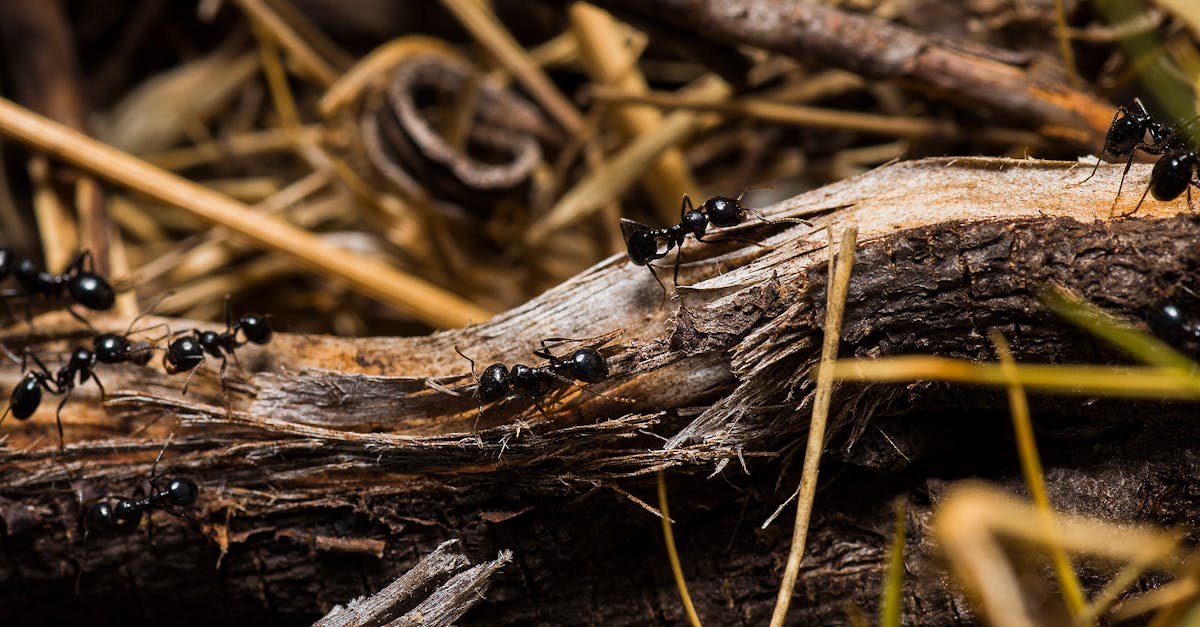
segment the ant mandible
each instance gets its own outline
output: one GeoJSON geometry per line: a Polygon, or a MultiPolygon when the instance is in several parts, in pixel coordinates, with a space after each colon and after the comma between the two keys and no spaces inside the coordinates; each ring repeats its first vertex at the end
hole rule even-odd
{"type": "MultiPolygon", "coordinates": [[[[715,241],[703,239],[709,224],[721,228],[737,226],[744,220],[747,212],[768,225],[777,222],[768,220],[760,214],[741,203],[747,189],[734,198],[716,196],[709,198],[696,209],[687,193],[683,195],[680,210],[680,223],[671,226],[657,229],[632,220],[621,219],[622,230],[625,235],[628,255],[635,265],[646,266],[665,292],[666,288],[650,264],[654,261],[663,258],[673,249],[677,247],[681,250],[688,233],[700,242],[711,243],[715,241]]],[[[674,265],[673,285],[677,286],[681,257],[677,254],[674,265]]],[[[796,219],[777,220],[811,225],[808,221],[796,219]]]]}
{"type": "Polygon", "coordinates": [[[273,328],[267,316],[256,314],[245,314],[235,323],[233,322],[229,295],[226,295],[225,310],[225,320],[226,328],[224,332],[193,330],[188,334],[170,341],[163,359],[164,369],[172,375],[186,370],[190,371],[182,393],[186,394],[191,377],[204,362],[207,354],[222,361],[219,373],[223,391],[225,386],[224,374],[228,364],[228,358],[232,357],[237,365],[236,349],[249,343],[264,345],[269,343],[273,335],[273,328]],[[243,341],[238,338],[239,331],[247,339],[243,341]]]}
{"type": "MultiPolygon", "coordinates": [[[[547,338],[540,341],[541,348],[533,351],[534,355],[550,362],[544,366],[534,367],[519,363],[509,369],[504,363],[494,363],[486,367],[481,376],[476,374],[476,362],[456,347],[455,351],[470,363],[472,376],[477,384],[480,417],[482,415],[483,405],[509,397],[516,398],[531,398],[540,412],[545,414],[538,397],[546,395],[558,384],[578,385],[576,381],[587,383],[600,383],[609,377],[608,362],[596,348],[586,347],[577,349],[564,359],[553,354],[548,345],[554,342],[576,341],[569,338],[547,338]]],[[[583,390],[588,391],[586,387],[578,386],[583,390]]]]}

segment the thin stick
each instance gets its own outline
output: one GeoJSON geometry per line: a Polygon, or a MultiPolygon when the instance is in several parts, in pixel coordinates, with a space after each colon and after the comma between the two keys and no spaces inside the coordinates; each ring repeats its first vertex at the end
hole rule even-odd
{"type": "Polygon", "coordinates": [[[9,100],[0,98],[0,133],[49,153],[82,169],[168,204],[176,206],[209,223],[226,227],[258,246],[283,253],[298,265],[319,273],[343,279],[357,291],[397,307],[436,327],[457,327],[491,318],[491,312],[414,276],[402,273],[382,262],[331,246],[317,236],[276,218],[262,215],[243,203],[153,166],[139,159],[29,111],[9,100]]]}
{"type": "MultiPolygon", "coordinates": [[[[988,334],[998,356],[1001,369],[1009,380],[1007,390],[1022,472],[1033,503],[1049,533],[1053,533],[1055,523],[1044,480],[1044,474],[1038,453],[1030,416],[1028,401],[1023,388],[1015,379],[1016,364],[1008,344],[1000,332],[994,330],[988,334]]],[[[1060,544],[1052,544],[1050,550],[1064,600],[1072,617],[1078,617],[1086,602],[1079,581],[1065,549],[1060,544]]]]}
{"type": "MultiPolygon", "coordinates": [[[[827,308],[820,366],[818,373],[813,409],[799,490],[796,518],[788,560],[770,623],[771,627],[781,627],[784,623],[794,589],[803,553],[815,495],[820,460],[833,387],[832,365],[837,357],[845,303],[854,257],[854,251],[857,235],[857,226],[850,226],[843,231],[836,258],[831,254],[829,265],[829,285],[827,295],[827,308]]],[[[829,228],[829,238],[832,243],[832,227],[829,228]]]]}
{"type": "Polygon", "coordinates": [[[250,19],[261,24],[281,46],[291,55],[297,66],[307,77],[317,82],[321,87],[326,88],[333,84],[339,73],[323,58],[277,13],[260,0],[233,0],[250,19]]]}
{"type": "Polygon", "coordinates": [[[657,473],[657,480],[659,504],[664,537],[673,574],[687,615],[690,623],[693,627],[700,627],[701,623],[688,592],[674,540],[668,504],[664,472],[660,469],[657,473]]]}

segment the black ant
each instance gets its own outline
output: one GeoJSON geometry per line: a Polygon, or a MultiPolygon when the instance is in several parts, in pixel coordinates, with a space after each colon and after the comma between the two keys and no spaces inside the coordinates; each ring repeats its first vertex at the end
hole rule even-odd
{"type": "Polygon", "coordinates": [[[95,502],[88,511],[88,529],[104,531],[120,528],[136,528],[146,514],[157,508],[177,516],[181,515],[168,508],[178,508],[191,506],[196,502],[199,492],[197,484],[191,479],[184,477],[176,477],[168,479],[165,487],[161,488],[156,480],[157,468],[172,438],[168,437],[153,464],[148,482],[152,490],[149,495],[141,498],[119,498],[115,502],[106,499],[95,502]]]}
{"type": "Polygon", "coordinates": [[[162,509],[174,514],[166,507],[188,507],[196,502],[199,491],[197,484],[191,479],[183,477],[176,477],[168,480],[165,488],[158,488],[151,478],[151,485],[154,489],[148,496],[141,498],[122,498],[115,501],[102,500],[93,504],[89,512],[89,521],[92,528],[102,531],[120,528],[137,528],[145,514],[155,509],[162,509]]]}
{"type": "MultiPolygon", "coordinates": [[[[1193,119],[1178,126],[1172,126],[1162,123],[1151,116],[1139,98],[1134,98],[1128,107],[1119,107],[1106,134],[1102,154],[1118,158],[1127,157],[1112,209],[1116,208],[1123,187],[1123,183],[1132,164],[1136,151],[1140,150],[1150,155],[1162,155],[1152,169],[1149,185],[1133,210],[1125,215],[1130,215],[1138,210],[1149,192],[1159,201],[1174,200],[1187,190],[1189,206],[1191,205],[1190,185],[1196,185],[1193,176],[1200,163],[1189,135],[1197,120],[1193,119]]],[[[1100,163],[1098,159],[1091,173],[1081,183],[1085,182],[1094,176],[1100,163]]]]}
{"type": "Polygon", "coordinates": [[[1147,194],[1152,194],[1157,201],[1170,201],[1176,199],[1186,191],[1188,207],[1192,208],[1191,187],[1200,187],[1200,182],[1197,178],[1197,172],[1200,168],[1200,157],[1190,145],[1184,146],[1190,141],[1186,136],[1190,131],[1191,123],[1173,132],[1170,142],[1173,146],[1155,164],[1152,169],[1148,185],[1135,208],[1126,215],[1131,215],[1139,209],[1147,194]]]}
{"type": "MultiPolygon", "coordinates": [[[[507,398],[531,398],[540,412],[545,414],[538,397],[545,396],[559,384],[579,385],[575,381],[586,383],[600,383],[609,377],[608,362],[597,349],[588,347],[576,349],[567,358],[561,358],[551,353],[548,343],[574,341],[568,338],[548,338],[541,341],[541,348],[533,351],[534,356],[548,360],[547,365],[536,367],[518,363],[510,369],[503,363],[494,363],[486,367],[481,376],[476,374],[475,361],[455,347],[455,351],[470,362],[472,376],[476,382],[481,416],[484,404],[507,398]]],[[[583,386],[581,390],[590,391],[583,386]]]]}
{"type": "MultiPolygon", "coordinates": [[[[0,417],[0,424],[10,411],[17,420],[24,420],[30,418],[41,403],[43,390],[62,397],[56,410],[56,419],[61,449],[65,447],[61,413],[74,388],[85,383],[90,379],[95,381],[100,390],[102,399],[106,394],[103,385],[93,370],[97,361],[95,353],[83,347],[77,347],[72,352],[66,363],[53,375],[40,359],[31,352],[25,353],[36,362],[38,369],[28,371],[13,391],[8,409],[0,417]]],[[[20,362],[23,369],[25,365],[23,358],[20,362]]],[[[9,354],[10,359],[16,359],[14,355],[9,354]]]]}
{"type": "MultiPolygon", "coordinates": [[[[129,341],[129,336],[135,333],[132,329],[138,320],[152,310],[153,306],[133,319],[124,334],[103,333],[93,336],[93,348],[77,347],[73,349],[66,363],[53,375],[40,359],[30,351],[25,353],[36,363],[38,370],[28,371],[13,391],[8,409],[0,417],[0,424],[10,411],[17,420],[26,420],[33,414],[41,403],[43,390],[62,397],[55,412],[60,442],[60,449],[64,447],[64,439],[61,412],[75,387],[85,384],[89,379],[94,381],[99,388],[102,400],[107,394],[102,383],[94,371],[97,363],[111,364],[129,362],[144,365],[149,362],[154,347],[146,343],[129,341]]],[[[25,362],[4,349],[10,359],[17,361],[25,368],[25,362]]],[[[148,329],[135,332],[140,333],[148,329]]]]}
{"type": "Polygon", "coordinates": [[[190,373],[182,391],[185,395],[192,375],[206,360],[205,354],[222,360],[219,374],[223,390],[225,385],[224,374],[231,356],[237,365],[236,349],[249,343],[264,345],[269,343],[272,338],[274,330],[268,316],[256,314],[244,314],[235,324],[232,318],[230,298],[227,294],[225,306],[225,320],[226,328],[224,332],[204,331],[193,329],[190,333],[171,340],[164,355],[163,362],[165,370],[172,375],[188,369],[190,373]],[[244,336],[245,340],[238,339],[239,332],[244,336]]]}
{"type": "MultiPolygon", "coordinates": [[[[696,208],[687,194],[683,195],[680,210],[680,223],[671,226],[657,229],[641,223],[623,218],[620,224],[625,235],[628,254],[633,264],[647,266],[665,292],[666,288],[650,263],[664,257],[675,247],[681,248],[689,233],[699,242],[710,243],[715,241],[704,239],[708,225],[724,228],[738,226],[748,213],[764,223],[771,224],[781,221],[796,222],[812,226],[808,221],[796,219],[769,220],[741,203],[745,190],[736,199],[723,196],[711,197],[696,208]]],[[[678,286],[678,275],[681,259],[677,254],[674,265],[673,285],[678,286]]]]}
{"type": "MultiPolygon", "coordinates": [[[[69,296],[73,301],[89,309],[97,311],[106,311],[112,308],[115,303],[115,291],[109,283],[94,272],[94,261],[90,250],[84,250],[67,267],[62,274],[55,275],[39,269],[33,260],[25,258],[13,263],[13,256],[10,250],[5,249],[0,255],[0,280],[4,277],[5,266],[11,266],[11,271],[26,294],[48,298],[60,298],[69,296]]],[[[14,296],[22,292],[8,291],[3,296],[14,296]]]]}

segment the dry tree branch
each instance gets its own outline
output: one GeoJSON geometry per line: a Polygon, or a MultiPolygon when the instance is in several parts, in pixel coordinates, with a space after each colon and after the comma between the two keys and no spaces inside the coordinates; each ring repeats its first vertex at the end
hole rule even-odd
{"type": "MultiPolygon", "coordinates": [[[[1001,329],[1019,361],[1095,361],[1115,358],[1042,307],[1036,297],[1045,284],[1059,283],[1111,309],[1136,317],[1164,296],[1196,288],[1200,227],[1183,201],[1146,204],[1132,219],[1108,219],[1121,166],[1106,166],[1084,186],[1074,163],[964,158],[898,163],[761,209],[768,218],[808,217],[816,226],[749,221],[729,232],[761,242],[685,243],[678,287],[664,307],[649,272],[616,255],[529,303],[482,324],[423,337],[343,339],[282,334],[267,347],[244,347],[229,370],[232,410],[226,409],[212,363],[202,366],[187,397],[178,396],[181,382],[150,367],[100,371],[111,398],[99,408],[92,385],[79,388],[64,411],[68,446],[58,454],[52,405],[24,424],[9,420],[0,462],[0,513],[5,525],[0,580],[66,586],[79,574],[87,603],[120,604],[133,591],[149,615],[220,600],[239,611],[321,615],[335,603],[378,590],[450,536],[459,538],[479,561],[510,547],[515,567],[493,577],[483,613],[491,623],[586,615],[599,622],[628,622],[648,611],[675,618],[680,610],[666,568],[652,518],[614,494],[646,497],[654,471],[674,467],[680,475],[672,510],[698,612],[719,624],[733,619],[729,607],[757,623],[769,616],[787,538],[747,535],[782,499],[774,480],[794,486],[789,459],[802,442],[825,311],[826,226],[858,226],[859,240],[843,323],[842,356],[924,353],[989,360],[988,329],[1001,329]],[[566,385],[536,408],[529,399],[516,399],[478,410],[459,348],[479,363],[540,363],[530,352],[546,337],[596,338],[617,333],[604,349],[613,375],[585,391],[566,385]],[[80,507],[103,494],[128,494],[142,486],[166,434],[176,433],[159,471],[193,477],[202,487],[193,525],[158,516],[152,542],[138,535],[83,539],[80,507]],[[732,603],[720,592],[729,581],[755,592],[732,603]],[[172,574],[176,564],[189,564],[187,585],[172,574]],[[728,544],[736,550],[732,563],[713,548],[728,544]]],[[[912,486],[892,477],[850,485],[823,471],[831,485],[818,499],[792,613],[802,623],[840,614],[844,600],[873,604],[893,519],[890,500],[912,486]]],[[[833,399],[827,463],[872,469],[907,467],[938,454],[937,443],[973,422],[928,423],[939,413],[902,411],[941,398],[937,384],[903,388],[842,386],[833,399]]],[[[1135,489],[1093,497],[1097,485],[1130,480],[1110,464],[1055,466],[1047,459],[1052,502],[1083,511],[1139,506],[1135,489]]],[[[949,612],[956,597],[931,574],[929,546],[905,551],[916,582],[906,602],[949,612]]],[[[1145,460],[1165,473],[1188,472],[1189,465],[1153,441],[1159,431],[1144,434],[1145,460]]],[[[0,607],[33,607],[38,586],[0,586],[0,607]]],[[[38,320],[40,333],[78,332],[78,325],[64,316],[38,320]]],[[[927,503],[913,502],[915,538],[928,531],[927,503]]],[[[1134,166],[1126,187],[1142,189],[1150,167],[1134,166]]],[[[1163,490],[1148,499],[1159,505],[1187,495],[1163,490]]],[[[0,371],[0,384],[13,385],[19,375],[10,368],[0,371]]],[[[103,327],[122,329],[127,321],[105,320],[103,327]]],[[[29,340],[13,332],[5,343],[29,340]]],[[[1125,457],[1143,454],[1131,443],[1125,457]]]]}

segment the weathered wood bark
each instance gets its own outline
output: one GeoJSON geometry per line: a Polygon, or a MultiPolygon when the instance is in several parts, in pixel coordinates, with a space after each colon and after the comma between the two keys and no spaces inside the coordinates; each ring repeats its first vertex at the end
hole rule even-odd
{"type": "MultiPolygon", "coordinates": [[[[187,397],[179,397],[180,380],[151,367],[101,370],[111,398],[101,410],[90,385],[80,389],[64,410],[68,447],[57,451],[52,403],[27,423],[6,422],[7,447],[0,452],[0,622],[74,622],[97,613],[103,622],[286,623],[315,620],[341,602],[377,592],[448,538],[461,538],[466,555],[480,563],[510,548],[514,562],[492,577],[488,594],[459,624],[677,623],[683,619],[655,518],[639,502],[653,499],[653,470],[666,467],[683,566],[700,613],[709,624],[762,624],[770,612],[789,539],[786,523],[758,528],[795,487],[811,389],[808,375],[820,346],[827,258],[825,226],[859,225],[860,236],[845,325],[843,355],[922,353],[991,359],[986,330],[1000,328],[1023,361],[1105,361],[1120,357],[1046,312],[1035,295],[1048,282],[1061,283],[1114,310],[1138,317],[1158,299],[1197,290],[1200,225],[1183,201],[1147,204],[1132,219],[1107,219],[1121,166],[1107,166],[1082,186],[1087,170],[1065,163],[964,158],[899,163],[762,209],[770,217],[809,217],[816,226],[748,223],[735,232],[768,245],[686,243],[679,287],[664,306],[648,272],[618,256],[489,323],[419,338],[344,339],[282,335],[269,346],[239,352],[246,376],[231,365],[231,412],[225,409],[212,362],[198,372],[187,397]],[[587,338],[620,331],[606,348],[613,376],[585,392],[565,387],[540,415],[529,400],[512,400],[478,413],[459,348],[479,362],[538,363],[529,353],[543,337],[587,338]],[[152,532],[84,537],[80,504],[141,486],[170,431],[175,433],[158,471],[194,477],[203,490],[192,523],[158,515],[152,532]]],[[[946,481],[970,475],[1020,485],[1002,394],[927,385],[842,387],[835,396],[836,421],[792,617],[801,625],[843,622],[846,603],[875,608],[895,496],[907,495],[910,514],[906,613],[915,624],[957,624],[973,618],[945,580],[927,535],[930,512],[946,481]]],[[[1176,404],[1033,399],[1053,502],[1069,510],[1109,517],[1173,523],[1192,519],[1198,508],[1191,477],[1200,475],[1188,407],[1176,404]]],[[[1121,208],[1132,208],[1150,167],[1134,166],[1121,208]]],[[[38,323],[41,332],[78,327],[64,317],[38,323]]],[[[2,383],[14,384],[19,374],[7,368],[2,383]]]]}

